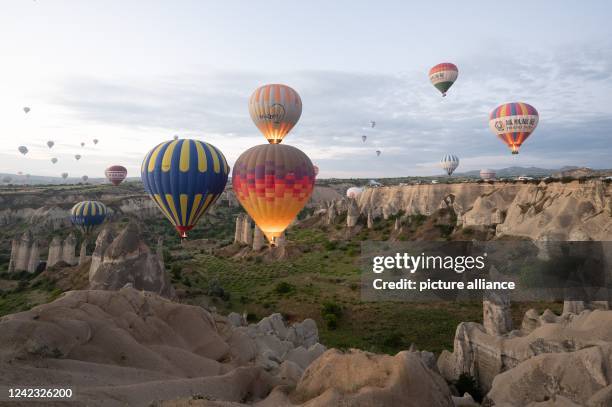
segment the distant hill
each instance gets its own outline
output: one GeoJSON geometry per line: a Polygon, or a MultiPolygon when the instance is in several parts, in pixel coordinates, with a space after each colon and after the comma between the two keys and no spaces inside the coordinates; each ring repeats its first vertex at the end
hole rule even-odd
{"type": "MultiPolygon", "coordinates": [[[[539,177],[552,176],[552,174],[559,171],[558,169],[550,169],[535,167],[522,167],[514,166],[506,168],[499,169],[495,169],[497,177],[509,177],[526,176],[539,177]]],[[[462,173],[455,173],[454,176],[479,177],[480,170],[475,170],[473,171],[469,171],[462,173]]]]}
{"type": "MultiPolygon", "coordinates": [[[[69,177],[65,180],[60,177],[31,175],[28,177],[25,175],[12,174],[4,173],[0,173],[0,185],[13,184],[45,185],[52,184],[50,185],[72,184],[83,183],[81,177],[69,177]],[[10,179],[10,181],[6,181],[10,179]]],[[[87,184],[97,185],[100,184],[108,183],[107,179],[102,177],[98,178],[90,178],[87,180],[87,184]]],[[[140,177],[128,177],[125,182],[136,181],[140,181],[140,177]]]]}

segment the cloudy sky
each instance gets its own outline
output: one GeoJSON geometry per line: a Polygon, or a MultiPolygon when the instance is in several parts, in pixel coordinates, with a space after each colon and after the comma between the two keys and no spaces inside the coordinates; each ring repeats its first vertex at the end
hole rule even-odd
{"type": "Polygon", "coordinates": [[[448,151],[461,157],[460,171],[516,165],[555,168],[566,165],[583,165],[598,168],[611,168],[612,106],[612,7],[605,1],[574,2],[564,1],[463,2],[349,1],[122,1],[0,0],[0,172],[58,175],[66,170],[72,176],[99,177],[108,164],[124,164],[134,177],[147,150],[175,135],[206,140],[223,151],[231,165],[246,148],[266,142],[249,117],[247,103],[251,92],[259,85],[272,82],[288,84],[300,93],[303,103],[302,118],[284,142],[304,150],[320,168],[322,177],[373,177],[441,174],[437,161],[448,151]],[[540,125],[516,157],[488,129],[487,114],[500,103],[520,100],[534,105],[540,113],[540,125]],[[445,60],[459,65],[459,78],[445,99],[428,83],[428,68],[445,60]],[[23,144],[31,150],[25,158],[16,149],[23,144]],[[45,145],[47,139],[57,142],[51,151],[45,145]],[[376,129],[368,129],[369,120],[377,121],[376,129]],[[369,135],[366,143],[361,143],[361,134],[369,135]],[[22,110],[25,105],[33,109],[26,115],[22,110]],[[55,166],[49,158],[60,158],[55,166]],[[84,156],[76,162],[74,154],[84,156]]]}

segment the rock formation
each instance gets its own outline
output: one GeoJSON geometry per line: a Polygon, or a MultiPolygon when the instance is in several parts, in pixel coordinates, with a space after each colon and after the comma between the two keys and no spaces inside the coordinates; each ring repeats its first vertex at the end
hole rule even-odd
{"type": "Polygon", "coordinates": [[[243,214],[239,214],[236,218],[235,225],[235,231],[234,242],[237,243],[242,243],[243,239],[242,240],[243,232],[243,214]]]}
{"type": "Polygon", "coordinates": [[[37,272],[36,271],[40,263],[40,254],[39,250],[38,243],[35,239],[30,248],[29,258],[28,262],[27,271],[31,273],[37,272]]]}
{"type": "Polygon", "coordinates": [[[372,212],[368,212],[367,215],[367,227],[368,229],[372,229],[373,227],[373,223],[372,212]]]}
{"type": "Polygon", "coordinates": [[[16,259],[18,254],[19,246],[19,242],[15,239],[14,238],[11,242],[11,251],[9,263],[8,268],[8,272],[11,273],[15,272],[16,263],[16,259]]]}
{"type": "Polygon", "coordinates": [[[8,272],[11,273],[25,271],[31,273],[35,273],[40,263],[40,253],[38,243],[33,237],[31,232],[28,229],[21,237],[19,240],[11,240],[11,253],[8,268],[8,272]]]}
{"type": "Polygon", "coordinates": [[[52,267],[56,265],[62,258],[62,242],[59,236],[55,235],[53,238],[49,246],[47,263],[47,267],[52,267]]]}
{"type": "Polygon", "coordinates": [[[259,251],[266,245],[265,241],[265,237],[263,233],[260,228],[256,225],[255,224],[253,235],[253,245],[252,247],[253,251],[259,251]]]}
{"type": "Polygon", "coordinates": [[[87,244],[85,239],[81,244],[79,256],[78,265],[81,265],[85,263],[87,259],[87,244]]]}
{"type": "Polygon", "coordinates": [[[337,215],[336,206],[336,202],[332,201],[327,210],[327,214],[326,223],[329,224],[333,224],[337,215]]]}
{"type": "Polygon", "coordinates": [[[15,266],[15,271],[24,271],[28,269],[28,265],[30,258],[30,248],[33,240],[31,232],[28,229],[22,236],[19,242],[18,253],[17,251],[15,266]]]}
{"type": "Polygon", "coordinates": [[[354,227],[357,223],[360,214],[359,209],[359,208],[355,199],[348,198],[347,218],[346,219],[348,228],[349,227],[354,227]]]}
{"type": "Polygon", "coordinates": [[[510,301],[506,295],[494,291],[490,291],[485,294],[483,302],[483,325],[486,332],[491,335],[502,335],[512,331],[512,321],[510,301]]]}
{"type": "MultiPolygon", "coordinates": [[[[153,292],[168,298],[173,298],[175,294],[164,266],[163,262],[156,254],[152,253],[148,246],[141,240],[139,227],[132,222],[120,233],[104,251],[99,266],[94,268],[93,261],[89,277],[91,290],[118,290],[129,283],[136,289],[153,292]]],[[[106,238],[99,243],[104,242],[106,238]]]]}
{"type": "Polygon", "coordinates": [[[62,260],[69,265],[73,265],[77,264],[77,260],[75,256],[76,248],[77,241],[73,233],[70,233],[66,238],[63,243],[62,252],[62,260]]]}
{"type": "MultiPolygon", "coordinates": [[[[235,326],[222,316],[212,314],[200,307],[174,303],[151,293],[125,288],[118,291],[70,291],[51,303],[0,319],[0,382],[4,386],[37,386],[48,383],[68,383],[79,390],[72,401],[78,404],[89,405],[95,401],[106,400],[112,405],[147,405],[160,400],[190,399],[194,396],[232,403],[251,403],[266,400],[274,387],[285,385],[294,386],[311,363],[326,350],[318,342],[317,327],[311,319],[288,327],[277,313],[255,324],[235,326]]],[[[279,405],[270,400],[268,406],[279,405]]]]}
{"type": "Polygon", "coordinates": [[[104,259],[104,254],[109,245],[111,244],[114,238],[111,231],[108,226],[102,229],[98,236],[96,240],[94,252],[92,253],[91,262],[89,273],[90,283],[91,281],[91,277],[96,274],[97,270],[102,263],[104,259]]]}
{"type": "Polygon", "coordinates": [[[243,232],[242,230],[242,243],[246,244],[247,245],[251,245],[252,243],[252,229],[251,220],[249,216],[248,215],[244,215],[242,223],[243,232]]]}

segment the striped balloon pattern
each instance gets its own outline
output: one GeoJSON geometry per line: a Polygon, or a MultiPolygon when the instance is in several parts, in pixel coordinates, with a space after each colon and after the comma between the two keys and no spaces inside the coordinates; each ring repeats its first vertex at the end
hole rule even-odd
{"type": "Polygon", "coordinates": [[[188,231],[192,229],[222,193],[226,185],[230,167],[221,151],[208,143],[190,139],[179,139],[164,142],[156,146],[146,155],[141,168],[141,177],[146,191],[161,211],[172,224],[182,238],[186,238],[188,231]]]}
{"type": "Polygon", "coordinates": [[[112,184],[116,186],[120,184],[127,176],[127,170],[125,167],[118,165],[114,165],[109,167],[105,170],[105,176],[112,184]]]}
{"type": "Polygon", "coordinates": [[[102,203],[98,201],[83,201],[74,205],[72,209],[70,218],[73,225],[79,229],[84,235],[88,235],[92,232],[94,228],[103,223],[107,217],[108,211],[107,207],[102,203]]]}
{"type": "Polygon", "coordinates": [[[456,80],[458,76],[458,70],[457,66],[451,63],[440,63],[431,68],[429,72],[429,77],[431,82],[442,94],[442,96],[446,96],[446,93],[456,80]]]}
{"type": "Polygon", "coordinates": [[[277,240],[307,202],[313,191],[315,180],[315,171],[311,160],[300,150],[291,146],[280,144],[265,144],[250,148],[241,155],[235,163],[232,175],[233,189],[240,203],[266,236],[272,245],[276,244],[277,240]]]}
{"type": "Polygon", "coordinates": [[[283,139],[296,124],[301,116],[302,110],[302,102],[300,96],[295,90],[288,86],[280,84],[269,84],[257,88],[253,93],[249,101],[249,112],[252,119],[269,143],[274,144],[280,143],[283,139]]]}
{"type": "Polygon", "coordinates": [[[459,165],[459,159],[456,155],[452,154],[447,154],[441,159],[440,164],[440,166],[445,170],[448,176],[452,175],[452,174],[459,165]]]}
{"type": "Polygon", "coordinates": [[[518,154],[520,148],[523,143],[537,127],[539,116],[537,110],[532,106],[526,103],[518,102],[501,104],[491,112],[489,119],[489,124],[490,128],[510,149],[513,154],[518,154]]]}

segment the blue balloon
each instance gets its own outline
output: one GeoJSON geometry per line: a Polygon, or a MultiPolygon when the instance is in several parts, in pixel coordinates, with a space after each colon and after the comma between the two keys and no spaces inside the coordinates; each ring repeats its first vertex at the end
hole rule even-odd
{"type": "Polygon", "coordinates": [[[96,201],[83,201],[74,205],[71,211],[71,222],[86,235],[87,235],[97,226],[104,222],[108,213],[108,209],[103,203],[96,201]]]}
{"type": "Polygon", "coordinates": [[[159,144],[148,153],[143,161],[141,169],[141,177],[146,191],[162,212],[174,226],[182,239],[187,237],[187,231],[191,230],[199,220],[219,197],[225,188],[229,173],[229,166],[221,151],[208,143],[190,139],[176,139],[159,144]]]}

